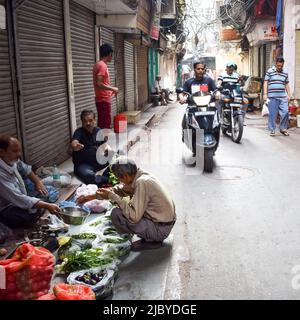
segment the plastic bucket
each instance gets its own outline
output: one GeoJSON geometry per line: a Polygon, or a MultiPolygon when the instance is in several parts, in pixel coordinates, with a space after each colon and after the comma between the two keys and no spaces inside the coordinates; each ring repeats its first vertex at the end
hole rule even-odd
{"type": "Polygon", "coordinates": [[[115,133],[119,133],[126,132],[127,130],[127,119],[125,114],[119,114],[114,117],[114,131],[115,133]]]}
{"type": "Polygon", "coordinates": [[[300,128],[300,115],[297,115],[296,119],[297,117],[297,127],[300,128]]]}

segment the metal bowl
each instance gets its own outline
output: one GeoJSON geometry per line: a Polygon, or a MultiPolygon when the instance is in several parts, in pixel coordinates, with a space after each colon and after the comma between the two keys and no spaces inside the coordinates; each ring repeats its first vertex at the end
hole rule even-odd
{"type": "Polygon", "coordinates": [[[86,219],[89,215],[90,213],[79,207],[64,207],[66,208],[61,208],[61,210],[59,214],[64,222],[68,224],[76,225],[80,225],[84,223],[86,219]]]}

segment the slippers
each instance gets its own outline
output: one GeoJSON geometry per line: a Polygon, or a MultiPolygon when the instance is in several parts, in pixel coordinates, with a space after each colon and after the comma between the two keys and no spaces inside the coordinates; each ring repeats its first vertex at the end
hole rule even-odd
{"type": "Polygon", "coordinates": [[[289,136],[289,134],[287,130],[280,130],[280,134],[281,133],[286,136],[289,136]]]}

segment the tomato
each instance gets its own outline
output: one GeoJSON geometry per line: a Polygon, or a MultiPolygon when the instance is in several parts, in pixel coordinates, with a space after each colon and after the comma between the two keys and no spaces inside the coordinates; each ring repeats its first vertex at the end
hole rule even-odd
{"type": "Polygon", "coordinates": [[[55,285],[53,289],[53,291],[55,295],[58,300],[96,300],[95,295],[92,289],[89,287],[85,285],[77,284],[71,285],[73,284],[60,283],[56,285],[55,285]]]}

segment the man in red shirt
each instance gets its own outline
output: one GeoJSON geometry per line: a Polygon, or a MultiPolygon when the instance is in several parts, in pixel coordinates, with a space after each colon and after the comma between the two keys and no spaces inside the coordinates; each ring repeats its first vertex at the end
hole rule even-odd
{"type": "Polygon", "coordinates": [[[98,127],[102,129],[106,128],[110,128],[111,124],[111,97],[118,94],[118,88],[110,85],[109,73],[107,65],[112,59],[113,55],[113,51],[112,47],[108,44],[103,44],[100,48],[100,60],[95,63],[93,70],[93,80],[95,92],[95,96],[96,106],[98,114],[98,127]]]}

